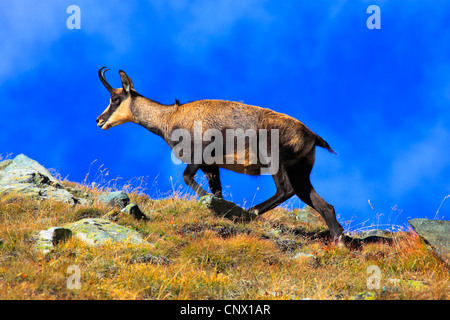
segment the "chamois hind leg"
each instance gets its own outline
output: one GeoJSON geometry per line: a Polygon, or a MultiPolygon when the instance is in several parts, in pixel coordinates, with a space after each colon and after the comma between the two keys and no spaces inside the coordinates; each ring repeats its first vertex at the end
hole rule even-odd
{"type": "Polygon", "coordinates": [[[201,166],[197,164],[188,164],[183,174],[184,181],[187,185],[193,189],[196,194],[200,197],[202,197],[208,194],[195,180],[194,178],[196,173],[201,166]]]}
{"type": "Polygon", "coordinates": [[[324,219],[330,231],[331,235],[334,239],[338,239],[342,237],[343,233],[343,229],[336,218],[334,207],[321,198],[314,189],[310,181],[310,174],[314,161],[314,150],[312,153],[292,166],[287,169],[288,175],[293,188],[294,188],[295,192],[300,199],[308,205],[315,209],[324,219]]]}
{"type": "Polygon", "coordinates": [[[282,203],[294,195],[294,190],[291,185],[287,172],[284,166],[280,166],[278,172],[272,176],[274,180],[277,190],[274,196],[263,202],[249,209],[249,211],[257,214],[261,214],[273,208],[282,203]]]}
{"type": "Polygon", "coordinates": [[[219,168],[215,166],[202,166],[200,169],[203,171],[208,180],[210,190],[216,197],[223,198],[222,193],[222,188],[220,178],[219,168]]]}

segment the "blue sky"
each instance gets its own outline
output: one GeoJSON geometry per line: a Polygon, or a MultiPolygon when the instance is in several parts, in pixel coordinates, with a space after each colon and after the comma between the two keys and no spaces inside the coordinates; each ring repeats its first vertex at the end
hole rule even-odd
{"type": "MultiPolygon", "coordinates": [[[[146,1],[18,1],[0,2],[0,93],[2,116],[0,120],[0,155],[25,153],[73,182],[82,182],[89,172],[87,182],[115,179],[119,185],[143,176],[151,197],[167,195],[174,189],[188,191],[181,178],[185,166],[172,164],[169,147],[161,139],[135,124],[127,124],[104,131],[96,127],[95,119],[109,103],[109,95],[98,79],[97,70],[103,66],[111,67],[106,79],[115,87],[120,87],[118,70],[123,69],[133,79],[137,92],[163,103],[172,103],[176,97],[182,102],[203,99],[220,99],[237,101],[269,108],[295,117],[326,139],[339,155],[331,155],[319,149],[311,180],[317,191],[336,208],[341,223],[352,221],[346,227],[355,228],[371,224],[404,225],[410,217],[434,217],[444,197],[450,194],[450,27],[450,1],[281,1],[244,0],[146,1]],[[373,3],[381,8],[381,30],[368,30],[366,8],[373,3]],[[66,25],[68,5],[78,5],[81,10],[81,29],[69,30],[66,25]]],[[[248,207],[271,196],[275,190],[271,177],[250,177],[222,171],[222,180],[226,198],[248,207]]],[[[450,201],[445,201],[440,209],[438,218],[450,219],[450,201]]],[[[297,198],[288,202],[288,207],[303,207],[297,198]]]]}

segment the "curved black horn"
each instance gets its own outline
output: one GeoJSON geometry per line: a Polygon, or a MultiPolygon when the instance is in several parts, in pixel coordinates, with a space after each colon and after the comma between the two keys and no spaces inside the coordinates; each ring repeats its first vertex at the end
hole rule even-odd
{"type": "Polygon", "coordinates": [[[103,67],[99,69],[98,74],[101,81],[108,91],[111,93],[113,89],[106,80],[105,77],[105,72],[111,69],[107,69],[107,67],[103,67]]]}

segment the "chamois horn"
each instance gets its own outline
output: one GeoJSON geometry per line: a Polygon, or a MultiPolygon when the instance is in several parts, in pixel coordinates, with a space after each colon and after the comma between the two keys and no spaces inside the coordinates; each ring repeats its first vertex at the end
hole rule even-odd
{"type": "Polygon", "coordinates": [[[113,89],[110,84],[106,81],[105,76],[105,72],[109,70],[111,70],[106,68],[108,67],[103,67],[99,69],[98,74],[101,81],[108,91],[111,93],[113,89]]]}

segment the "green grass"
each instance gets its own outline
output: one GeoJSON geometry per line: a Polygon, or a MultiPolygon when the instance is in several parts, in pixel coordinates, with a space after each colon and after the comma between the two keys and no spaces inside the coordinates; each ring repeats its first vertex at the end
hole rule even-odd
{"type": "MultiPolygon", "coordinates": [[[[339,247],[324,240],[304,238],[297,231],[307,227],[309,232],[323,230],[326,226],[322,223],[306,226],[295,219],[295,214],[279,207],[248,223],[236,223],[215,215],[192,199],[177,197],[153,200],[133,192],[130,196],[148,216],[149,221],[138,221],[127,215],[118,215],[116,223],[138,230],[152,245],[109,244],[99,247],[90,247],[75,238],[57,246],[53,252],[44,255],[34,250],[33,237],[36,232],[87,217],[101,217],[111,212],[110,208],[97,204],[90,207],[73,206],[51,201],[42,201],[16,194],[0,194],[0,299],[303,299],[352,299],[359,294],[369,299],[449,299],[450,280],[448,267],[427,250],[426,246],[414,232],[398,232],[392,244],[368,244],[357,250],[339,247]],[[381,269],[380,289],[368,289],[367,282],[371,275],[366,271],[373,264],[381,269]],[[72,274],[67,272],[70,266],[77,266],[80,271],[80,289],[69,289],[66,282],[72,274]],[[298,252],[311,253],[316,257],[292,259],[298,252]]],[[[64,186],[79,190],[79,194],[99,194],[101,190],[63,181],[64,186]]]]}

